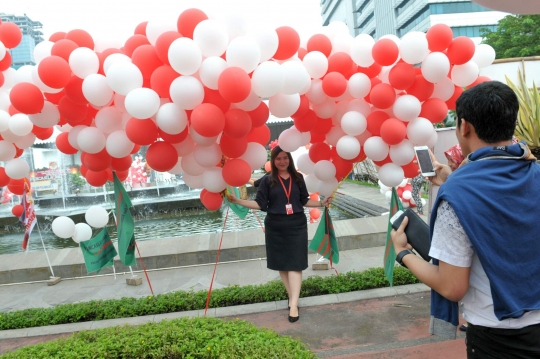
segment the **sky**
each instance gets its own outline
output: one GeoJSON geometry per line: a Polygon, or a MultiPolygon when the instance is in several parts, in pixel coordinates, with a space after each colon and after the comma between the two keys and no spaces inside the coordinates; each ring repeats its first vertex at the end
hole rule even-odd
{"type": "Polygon", "coordinates": [[[67,32],[74,29],[83,29],[91,34],[96,44],[96,50],[100,51],[108,47],[121,47],[132,34],[138,24],[145,21],[175,22],[183,10],[194,7],[201,9],[211,18],[225,21],[238,16],[246,21],[248,33],[255,33],[266,28],[276,28],[280,26],[290,26],[297,30],[302,38],[307,38],[321,29],[320,0],[90,0],[21,0],[11,1],[3,0],[0,8],[0,12],[17,15],[25,14],[34,21],[40,21],[43,25],[42,31],[46,40],[54,33],[60,31],[67,32]]]}

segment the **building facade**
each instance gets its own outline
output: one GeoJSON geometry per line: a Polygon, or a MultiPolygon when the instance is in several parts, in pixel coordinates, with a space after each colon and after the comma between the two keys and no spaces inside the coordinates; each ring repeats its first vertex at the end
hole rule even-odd
{"type": "Polygon", "coordinates": [[[23,16],[9,15],[4,13],[0,13],[0,19],[4,22],[13,22],[21,29],[22,35],[21,43],[15,48],[10,50],[10,53],[12,57],[12,67],[16,69],[25,65],[35,65],[34,54],[34,49],[36,45],[44,40],[42,31],[42,24],[38,21],[34,21],[24,14],[23,16]]]}
{"type": "Polygon", "coordinates": [[[321,10],[324,26],[334,21],[344,21],[349,28],[351,35],[355,36],[362,33],[368,34],[377,39],[387,34],[391,34],[401,37],[411,31],[427,31],[433,24],[444,23],[452,28],[455,36],[466,36],[473,39],[477,43],[481,41],[481,28],[487,28],[495,31],[498,21],[508,14],[503,12],[490,10],[470,1],[458,0],[321,0],[321,10]]]}

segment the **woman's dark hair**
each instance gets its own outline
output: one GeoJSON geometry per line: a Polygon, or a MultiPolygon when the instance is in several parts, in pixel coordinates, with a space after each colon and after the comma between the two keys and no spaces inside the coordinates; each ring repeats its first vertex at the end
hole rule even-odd
{"type": "Polygon", "coordinates": [[[296,181],[299,186],[303,186],[303,178],[297,171],[294,164],[294,161],[290,153],[282,150],[280,146],[275,146],[271,151],[271,157],[270,161],[271,165],[270,180],[270,186],[272,187],[278,184],[278,170],[274,162],[276,158],[281,152],[285,152],[289,159],[289,165],[287,169],[292,178],[296,181]]]}

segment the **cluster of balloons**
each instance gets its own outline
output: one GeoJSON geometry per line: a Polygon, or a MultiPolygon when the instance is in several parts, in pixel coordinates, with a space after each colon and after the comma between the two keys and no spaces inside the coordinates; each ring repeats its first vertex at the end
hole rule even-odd
{"type": "Polygon", "coordinates": [[[79,223],[75,224],[73,220],[66,216],[60,216],[54,219],[51,225],[51,228],[54,234],[60,238],[72,238],[77,243],[88,240],[92,238],[92,227],[97,228],[102,228],[106,226],[109,220],[109,215],[103,207],[99,206],[92,206],[85,212],[85,217],[86,223],[79,223]]]}
{"type": "MultiPolygon", "coordinates": [[[[368,35],[350,36],[345,24],[337,22],[323,28],[302,44],[297,31],[286,26],[251,35],[244,30],[245,26],[230,26],[209,17],[199,9],[188,9],[180,14],[175,24],[152,22],[140,23],[122,47],[96,52],[91,35],[81,29],[56,33],[36,46],[34,54],[37,65],[11,69],[9,54],[0,52],[0,161],[7,161],[4,171],[13,182],[28,176],[29,165],[17,157],[37,139],[49,138],[55,126],[63,132],[56,138],[57,149],[66,154],[81,152],[81,172],[91,186],[100,186],[111,180],[113,170],[122,181],[128,177],[133,155],[142,146],[148,146],[146,162],[156,172],[184,173],[184,183],[193,188],[202,188],[200,199],[207,209],[219,209],[223,200],[220,194],[227,186],[241,186],[249,180],[252,171],[263,166],[267,159],[266,146],[271,136],[266,123],[270,114],[279,118],[293,118],[294,126],[282,133],[277,141],[284,150],[292,152],[311,143],[310,152],[299,159],[298,167],[305,175],[309,191],[329,195],[354,164],[368,157],[378,165],[380,179],[386,186],[394,186],[418,171],[413,162],[413,145],[432,145],[437,139],[432,124],[443,120],[464,88],[486,80],[479,76],[479,68],[491,64],[496,54],[488,45],[476,45],[466,37],[453,38],[452,30],[446,25],[435,25],[427,33],[411,32],[401,38],[386,36],[376,41],[368,35]]],[[[1,24],[0,39],[5,47],[13,46],[21,33],[4,35],[1,24]]]]}
{"type": "MultiPolygon", "coordinates": [[[[416,203],[412,196],[412,187],[409,183],[408,179],[404,179],[396,188],[396,192],[404,208],[412,208],[416,207],[416,203]]],[[[379,179],[380,192],[385,195],[386,199],[390,202],[392,195],[392,187],[385,186],[379,179]]],[[[427,205],[426,204],[426,199],[420,198],[423,206],[427,205]]],[[[422,195],[422,191],[420,188],[419,195],[420,196],[422,195]]]]}

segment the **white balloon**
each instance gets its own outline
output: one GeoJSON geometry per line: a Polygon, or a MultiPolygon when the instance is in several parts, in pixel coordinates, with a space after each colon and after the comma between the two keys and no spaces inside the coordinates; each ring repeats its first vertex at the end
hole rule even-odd
{"type": "Polygon", "coordinates": [[[202,173],[201,175],[194,176],[184,172],[183,179],[186,185],[190,188],[195,189],[199,189],[203,188],[203,184],[202,179],[203,181],[203,177],[202,173]]]}
{"type": "Polygon", "coordinates": [[[322,53],[318,51],[311,51],[305,55],[302,61],[305,68],[310,77],[314,79],[319,79],[323,77],[326,73],[328,69],[328,60],[326,56],[322,53]]]}
{"type": "Polygon", "coordinates": [[[196,42],[191,39],[184,37],[173,40],[168,51],[168,57],[171,67],[177,72],[183,75],[191,75],[198,71],[202,61],[202,53],[196,42]]]}
{"type": "Polygon", "coordinates": [[[412,194],[411,191],[403,191],[402,196],[404,200],[408,200],[412,198],[412,194]]]}
{"type": "Polygon", "coordinates": [[[0,140],[0,161],[8,161],[12,160],[15,156],[16,155],[16,151],[15,146],[11,143],[7,141],[3,140],[0,140]]]}
{"type": "Polygon", "coordinates": [[[30,166],[26,161],[21,158],[16,158],[9,161],[5,163],[5,172],[7,176],[13,179],[22,179],[29,176],[30,170],[30,166]]]}
{"type": "Polygon", "coordinates": [[[305,86],[311,83],[311,79],[308,73],[302,63],[298,61],[287,61],[281,64],[281,68],[283,75],[284,81],[283,86],[281,90],[282,93],[290,95],[299,93],[305,86]]]}
{"type": "Polygon", "coordinates": [[[15,136],[24,136],[32,132],[33,126],[32,122],[30,120],[28,115],[20,113],[12,115],[8,122],[9,129],[15,136]]]}
{"type": "Polygon", "coordinates": [[[1,135],[3,138],[5,140],[12,143],[15,143],[23,138],[25,136],[19,136],[15,134],[9,129],[1,133],[1,135]]]}
{"type": "Polygon", "coordinates": [[[361,113],[364,117],[368,118],[367,117],[371,112],[371,106],[363,99],[354,99],[350,101],[349,101],[347,105],[347,112],[350,111],[355,111],[361,113]]]}
{"type": "Polygon", "coordinates": [[[51,225],[51,229],[56,236],[62,238],[68,238],[72,237],[75,231],[75,224],[71,218],[65,216],[61,216],[54,219],[51,225]]]}
{"type": "Polygon", "coordinates": [[[432,52],[425,58],[422,64],[421,69],[422,74],[427,81],[434,83],[438,83],[447,77],[448,73],[450,69],[450,62],[447,56],[440,52],[432,52]]]}
{"type": "Polygon", "coordinates": [[[325,197],[330,196],[337,187],[339,184],[336,178],[335,177],[327,181],[319,181],[316,192],[317,191],[318,192],[325,197]]]}
{"type": "Polygon", "coordinates": [[[363,67],[367,67],[371,66],[374,62],[372,55],[372,49],[375,41],[370,35],[366,34],[360,34],[351,42],[350,51],[350,55],[353,61],[359,66],[363,67]]]}
{"type": "Polygon", "coordinates": [[[311,85],[309,89],[306,94],[305,94],[311,104],[319,104],[325,101],[327,97],[327,96],[323,90],[322,85],[322,80],[318,79],[314,79],[311,81],[311,85]]]}
{"type": "Polygon", "coordinates": [[[404,95],[398,97],[395,102],[393,106],[393,111],[396,118],[404,122],[409,122],[417,118],[421,111],[421,104],[419,100],[415,96],[411,95],[404,95]]]}
{"type": "Polygon", "coordinates": [[[177,78],[171,83],[170,90],[170,96],[173,102],[181,108],[187,110],[192,110],[203,102],[204,98],[204,89],[201,83],[195,77],[189,76],[182,76],[177,78]]]}
{"type": "Polygon", "coordinates": [[[331,39],[332,45],[332,53],[343,52],[349,54],[350,54],[351,46],[354,40],[354,39],[348,32],[346,33],[337,35],[331,39]]]}
{"type": "MultiPolygon", "coordinates": [[[[8,112],[11,105],[11,100],[10,102],[9,94],[3,91],[0,91],[0,110],[2,110],[8,112]]],[[[14,71],[16,70],[9,68],[3,73],[8,72],[10,69],[14,71]]],[[[6,88],[2,87],[0,88],[4,89],[6,88]]]]}
{"type": "Polygon", "coordinates": [[[300,105],[300,94],[286,95],[281,93],[274,96],[270,97],[269,102],[269,108],[271,113],[276,117],[281,118],[285,118],[289,117],[295,113],[298,109],[300,105]]]}
{"type": "Polygon", "coordinates": [[[346,135],[346,134],[341,127],[336,125],[335,127],[334,125],[326,135],[326,141],[329,145],[334,146],[336,146],[340,138],[341,138],[346,135]]]}
{"type": "Polygon", "coordinates": [[[7,111],[0,110],[0,133],[9,129],[9,123],[10,117],[11,117],[7,111]]]}
{"type": "Polygon", "coordinates": [[[80,131],[77,137],[77,142],[81,150],[88,153],[93,154],[97,153],[101,151],[105,148],[106,142],[106,138],[102,131],[95,127],[86,127],[80,131]]]}
{"type": "Polygon", "coordinates": [[[106,226],[109,220],[109,216],[105,208],[95,205],[90,207],[89,207],[85,214],[85,219],[87,223],[91,226],[95,228],[102,228],[106,226]]]}
{"type": "Polygon", "coordinates": [[[311,133],[309,132],[301,132],[302,139],[301,146],[307,146],[311,141],[311,133]]]}
{"type": "Polygon", "coordinates": [[[83,79],[92,74],[96,74],[98,72],[100,63],[98,56],[94,51],[88,48],[84,47],[79,47],[72,51],[69,57],[69,65],[74,74],[79,78],[83,79]]]}
{"type": "Polygon", "coordinates": [[[321,160],[317,162],[314,165],[313,171],[316,177],[321,181],[328,181],[335,177],[336,173],[336,169],[334,164],[330,161],[326,160],[321,160]]]}
{"type": "Polygon", "coordinates": [[[461,87],[465,87],[473,83],[477,78],[479,74],[479,69],[477,63],[470,61],[462,65],[454,65],[451,72],[451,78],[454,84],[461,87]]]}
{"type": "Polygon", "coordinates": [[[383,184],[389,187],[394,187],[398,185],[403,181],[404,177],[404,173],[403,169],[399,166],[395,164],[391,163],[387,163],[380,167],[378,171],[379,179],[383,184]]]}
{"type": "Polygon", "coordinates": [[[109,154],[110,155],[115,158],[122,158],[130,154],[133,149],[135,145],[129,139],[126,134],[124,130],[113,131],[107,138],[106,141],[106,149],[109,154]]]}
{"type": "Polygon", "coordinates": [[[192,153],[182,157],[181,164],[182,168],[184,169],[184,173],[187,174],[194,176],[198,176],[203,174],[205,170],[205,167],[200,166],[195,159],[193,155],[193,153],[192,153]]]}
{"type": "Polygon", "coordinates": [[[234,107],[241,109],[245,111],[252,111],[256,109],[260,104],[262,102],[261,97],[260,97],[254,92],[252,88],[247,98],[241,102],[237,103],[234,103],[233,106],[234,107]]]}
{"type": "Polygon", "coordinates": [[[226,52],[226,61],[230,67],[238,67],[249,73],[255,70],[261,58],[261,52],[256,39],[250,36],[239,36],[231,41],[228,46],[226,52]]]}
{"type": "Polygon", "coordinates": [[[5,46],[1,40],[0,43],[0,60],[2,60],[4,58],[7,51],[5,46]]]}
{"type": "Polygon", "coordinates": [[[336,149],[339,156],[346,160],[351,160],[357,157],[360,153],[361,147],[359,141],[355,137],[351,136],[343,136],[337,143],[336,149]]]}
{"type": "Polygon", "coordinates": [[[221,73],[227,68],[227,64],[225,60],[221,57],[213,56],[214,57],[209,57],[203,60],[199,70],[199,75],[202,83],[207,87],[214,90],[218,90],[218,80],[221,73]]]}
{"type": "Polygon", "coordinates": [[[245,160],[249,164],[251,169],[254,170],[258,169],[264,166],[267,160],[267,152],[265,148],[261,144],[254,142],[249,142],[245,153],[238,158],[245,160]]]}
{"type": "Polygon", "coordinates": [[[168,171],[168,173],[173,174],[179,174],[183,173],[183,170],[181,166],[181,159],[182,158],[178,157],[177,163],[172,169],[168,171]]]}
{"type": "Polygon", "coordinates": [[[432,136],[433,132],[435,132],[433,125],[430,121],[422,117],[418,117],[418,118],[410,122],[407,127],[407,137],[413,144],[418,146],[422,145],[426,145],[432,136]]]}
{"type": "Polygon", "coordinates": [[[123,130],[122,119],[122,115],[119,109],[113,106],[114,107],[105,107],[99,110],[96,115],[94,120],[96,127],[104,133],[107,134],[120,130],[123,130]]]}
{"type": "Polygon", "coordinates": [[[438,133],[435,131],[434,130],[429,140],[427,141],[426,146],[429,148],[433,148],[437,142],[438,138],[438,133]]]}
{"type": "Polygon", "coordinates": [[[212,168],[206,169],[202,176],[202,183],[204,188],[210,192],[217,193],[221,192],[227,188],[227,184],[224,180],[222,174],[222,167],[214,167],[212,168]]]}
{"type": "Polygon", "coordinates": [[[492,64],[496,56],[495,51],[490,45],[486,44],[480,44],[476,46],[474,57],[470,60],[477,64],[479,68],[483,68],[488,66],[492,64]]]}
{"type": "Polygon", "coordinates": [[[318,191],[318,185],[320,181],[318,180],[314,174],[310,174],[304,177],[304,179],[308,192],[313,193],[318,191]]]}
{"type": "Polygon", "coordinates": [[[409,164],[413,160],[415,156],[414,147],[412,143],[406,139],[396,145],[390,146],[390,150],[389,153],[391,161],[399,166],[403,166],[409,164]]]}
{"type": "Polygon", "coordinates": [[[227,32],[230,40],[240,36],[246,35],[248,31],[248,27],[247,23],[245,19],[239,15],[234,14],[227,17],[226,22],[227,32]]]}
{"type": "Polygon", "coordinates": [[[455,86],[450,78],[446,77],[437,83],[435,83],[434,87],[434,91],[432,95],[431,94],[431,98],[438,98],[442,100],[442,101],[446,101],[450,99],[453,95],[455,90],[455,86]]]}
{"type": "Polygon", "coordinates": [[[156,117],[156,121],[159,128],[165,132],[172,135],[178,134],[185,130],[188,123],[188,120],[186,112],[175,104],[173,103],[166,103],[161,106],[158,111],[156,117]]]}
{"type": "Polygon", "coordinates": [[[253,73],[252,78],[252,90],[259,96],[268,98],[273,96],[280,92],[284,85],[284,72],[279,64],[273,61],[267,61],[260,64],[253,73]]]}
{"type": "Polygon", "coordinates": [[[399,51],[400,55],[404,62],[411,64],[416,64],[421,62],[425,59],[429,52],[428,43],[425,32],[415,31],[411,31],[403,36],[399,45],[399,51]]]}
{"type": "Polygon", "coordinates": [[[85,223],[79,223],[75,225],[75,227],[74,232],[72,238],[76,243],[79,243],[91,239],[92,235],[92,230],[90,226],[85,223]]]}
{"type": "MultiPolygon", "coordinates": [[[[8,90],[12,88],[13,86],[17,84],[16,79],[16,73],[17,73],[15,69],[10,67],[4,71],[3,70],[4,80],[4,84],[0,87],[4,90],[8,90]]],[[[34,71],[37,75],[37,67],[38,66],[34,67],[34,71]]],[[[33,82],[39,87],[43,90],[38,84],[35,80],[33,82]]],[[[54,91],[58,91],[56,90],[52,89],[54,91]]],[[[34,80],[34,75],[33,78],[34,80]]],[[[9,95],[8,98],[9,100],[9,95]]]]}
{"type": "Polygon", "coordinates": [[[33,83],[32,73],[34,68],[34,66],[28,65],[24,65],[17,69],[15,76],[15,79],[16,83],[20,83],[24,82],[33,83]]]}
{"type": "Polygon", "coordinates": [[[374,161],[380,161],[384,160],[387,156],[389,152],[389,146],[383,141],[381,137],[377,136],[374,136],[367,139],[364,144],[364,151],[367,157],[374,161]]]}
{"type": "Polygon", "coordinates": [[[182,142],[174,144],[173,145],[177,151],[179,157],[182,157],[189,154],[193,151],[195,144],[190,135],[188,133],[188,135],[182,142]]]}
{"type": "Polygon", "coordinates": [[[189,132],[193,141],[198,145],[203,146],[209,146],[215,143],[218,137],[219,136],[211,137],[206,137],[199,134],[191,127],[190,126],[189,131],[189,132]]]}
{"type": "Polygon", "coordinates": [[[335,113],[337,109],[336,103],[335,103],[334,99],[328,97],[321,103],[312,105],[313,110],[317,116],[323,119],[327,119],[332,117],[335,113]]]}
{"type": "Polygon", "coordinates": [[[358,112],[354,111],[349,111],[342,116],[341,122],[341,126],[344,132],[349,135],[354,136],[360,135],[366,130],[367,126],[367,121],[364,115],[358,112]]]}
{"type": "Polygon", "coordinates": [[[195,145],[193,152],[193,156],[195,160],[200,166],[210,168],[208,167],[213,167],[217,165],[220,161],[222,157],[222,153],[219,145],[215,143],[209,146],[205,146],[195,145]]]}
{"type": "Polygon", "coordinates": [[[217,56],[221,56],[227,48],[229,38],[226,25],[216,20],[209,20],[202,20],[195,28],[193,34],[193,39],[200,49],[202,54],[204,57],[217,56]]]}
{"type": "Polygon", "coordinates": [[[34,114],[28,116],[31,122],[38,127],[47,128],[54,126],[59,123],[60,119],[60,113],[57,107],[53,104],[48,101],[44,101],[44,106],[40,113],[34,114]]]}
{"type": "Polygon", "coordinates": [[[260,49],[260,63],[271,59],[276,52],[279,44],[279,39],[277,34],[274,29],[267,29],[262,31],[256,36],[256,40],[258,45],[260,49]]]}
{"type": "Polygon", "coordinates": [[[131,91],[135,89],[143,87],[143,77],[139,68],[134,64],[130,62],[117,62],[112,64],[111,65],[106,73],[107,82],[110,88],[118,94],[125,96],[131,91]]]}
{"type": "Polygon", "coordinates": [[[108,71],[110,67],[114,64],[119,63],[131,63],[131,58],[124,54],[118,53],[114,53],[110,55],[104,60],[103,66],[103,70],[106,76],[108,76],[108,71]]]}
{"type": "Polygon", "coordinates": [[[385,198],[390,201],[392,196],[392,192],[390,191],[385,191],[385,198]]]}
{"type": "Polygon", "coordinates": [[[355,136],[358,140],[362,147],[363,146],[367,140],[368,139],[372,137],[372,134],[368,131],[366,130],[361,134],[357,136],[355,136]]]}
{"type": "Polygon", "coordinates": [[[77,125],[70,130],[68,134],[68,141],[70,145],[76,149],[80,150],[80,148],[78,144],[78,136],[81,131],[87,127],[88,126],[81,125],[77,125]]]}
{"type": "Polygon", "coordinates": [[[351,96],[357,99],[362,99],[370,93],[371,89],[371,82],[368,76],[362,73],[357,73],[350,77],[348,84],[348,91],[351,96]]]}
{"type": "Polygon", "coordinates": [[[301,146],[302,140],[302,136],[300,132],[295,129],[287,129],[280,134],[278,140],[279,146],[286,152],[293,152],[297,150],[301,146]]]}
{"type": "Polygon", "coordinates": [[[45,58],[51,55],[51,50],[54,44],[53,42],[46,40],[37,44],[34,49],[34,61],[38,64],[45,58]]]}
{"type": "Polygon", "coordinates": [[[133,117],[139,119],[146,119],[151,117],[156,114],[160,106],[160,99],[158,94],[154,90],[147,88],[140,88],[130,91],[126,96],[124,104],[128,113],[133,117]]]}
{"type": "Polygon", "coordinates": [[[299,156],[297,161],[296,162],[298,169],[303,173],[308,175],[313,174],[314,169],[314,165],[315,165],[311,160],[308,153],[304,153],[299,156]]]}
{"type": "Polygon", "coordinates": [[[84,96],[92,105],[99,106],[103,106],[108,104],[112,100],[113,96],[113,90],[109,86],[106,77],[100,74],[90,74],[83,80],[82,87],[82,91],[84,96]]]}
{"type": "Polygon", "coordinates": [[[177,32],[177,26],[176,22],[166,22],[154,21],[152,20],[147,22],[146,29],[146,36],[151,45],[155,46],[156,42],[160,35],[166,32],[171,31],[177,32]]]}

